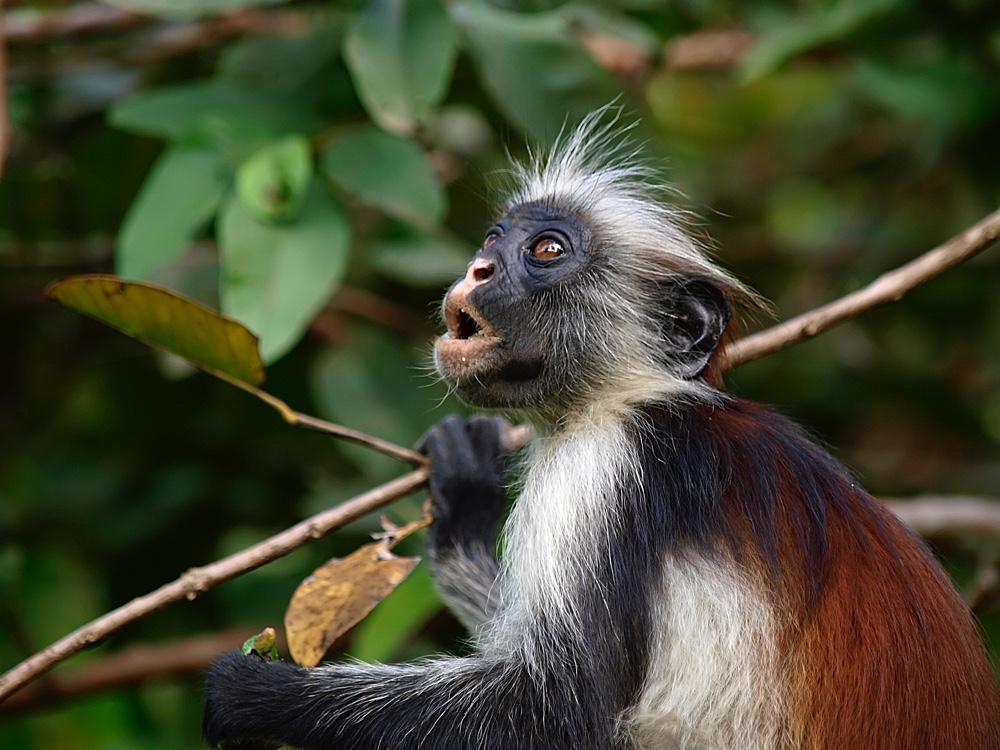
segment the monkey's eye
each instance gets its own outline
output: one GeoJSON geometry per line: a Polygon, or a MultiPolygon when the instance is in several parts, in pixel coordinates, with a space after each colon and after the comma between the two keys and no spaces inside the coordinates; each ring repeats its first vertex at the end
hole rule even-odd
{"type": "Polygon", "coordinates": [[[540,260],[550,260],[558,257],[564,254],[565,250],[562,244],[558,240],[551,238],[543,238],[530,248],[530,253],[533,258],[540,260]]]}

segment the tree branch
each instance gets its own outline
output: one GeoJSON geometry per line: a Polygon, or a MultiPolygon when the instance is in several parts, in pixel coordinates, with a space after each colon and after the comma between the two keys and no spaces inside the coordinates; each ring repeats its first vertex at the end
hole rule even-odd
{"type": "MultiPolygon", "coordinates": [[[[179,641],[152,645],[144,644],[134,645],[107,656],[72,674],[55,676],[48,680],[36,682],[10,695],[0,706],[0,716],[9,716],[43,708],[50,709],[60,704],[105,691],[138,685],[151,679],[200,674],[207,668],[215,658],[232,649],[251,633],[261,631],[263,627],[246,626],[212,634],[192,637],[179,641]]],[[[286,650],[285,646],[279,644],[279,650],[286,650]]]]}
{"type": "Polygon", "coordinates": [[[21,10],[10,10],[4,14],[11,43],[37,43],[46,42],[54,38],[98,31],[111,31],[152,22],[149,16],[96,2],[83,2],[71,6],[54,10],[41,10],[37,8],[28,8],[21,10]]]}
{"type": "Polygon", "coordinates": [[[428,468],[419,468],[312,517],[260,543],[204,567],[190,569],[178,579],[132,601],[92,621],[22,662],[0,677],[0,703],[20,686],[46,672],[58,663],[106,638],[124,626],[172,603],[185,599],[192,600],[210,588],[285,555],[297,548],[420,488],[427,480],[428,468]]]}
{"type": "Polygon", "coordinates": [[[741,62],[751,48],[754,40],[752,35],[743,30],[719,30],[715,31],[705,31],[677,37],[669,42],[664,53],[666,68],[673,70],[699,70],[731,67],[741,62]]]}
{"type": "Polygon", "coordinates": [[[1000,500],[958,496],[923,495],[913,499],[882,499],[886,506],[911,528],[922,536],[932,538],[987,539],[1000,540],[1000,500]]]}
{"type": "Polygon", "coordinates": [[[853,318],[877,306],[900,300],[906,293],[986,249],[1000,234],[1000,210],[997,210],[963,232],[907,264],[884,274],[867,286],[835,301],[793,318],[775,326],[731,343],[722,353],[722,370],[727,369],[777,351],[804,339],[813,337],[845,321],[853,318]]]}
{"type": "Polygon", "coordinates": [[[46,10],[34,8],[7,11],[5,15],[10,43],[23,45],[46,43],[58,38],[75,37],[90,33],[112,32],[157,24],[172,28],[170,34],[185,39],[207,39],[249,32],[274,33],[305,33],[309,28],[309,19],[301,10],[249,8],[235,10],[200,20],[168,23],[149,15],[97,2],[81,2],[68,7],[46,10]]]}

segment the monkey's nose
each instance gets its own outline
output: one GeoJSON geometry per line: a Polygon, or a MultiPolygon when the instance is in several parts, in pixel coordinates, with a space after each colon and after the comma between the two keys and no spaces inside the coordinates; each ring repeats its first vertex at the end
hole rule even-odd
{"type": "Polygon", "coordinates": [[[485,283],[491,279],[495,271],[495,265],[492,261],[482,258],[476,258],[469,265],[465,279],[466,283],[472,286],[476,286],[485,283]]]}

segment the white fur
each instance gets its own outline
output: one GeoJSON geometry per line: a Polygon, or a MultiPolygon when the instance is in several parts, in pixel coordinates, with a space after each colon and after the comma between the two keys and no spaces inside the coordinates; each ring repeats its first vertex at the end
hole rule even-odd
{"type": "MultiPolygon", "coordinates": [[[[629,733],[638,748],[653,750],[776,750],[783,747],[784,696],[777,676],[775,630],[772,603],[732,565],[688,558],[664,560],[664,586],[655,619],[649,676],[638,705],[622,721],[622,730],[629,733]]],[[[571,592],[581,585],[600,589],[600,582],[584,580],[596,574],[594,561],[615,551],[594,546],[609,545],[615,520],[614,488],[625,482],[642,481],[641,469],[633,460],[634,451],[623,428],[629,410],[618,401],[618,410],[595,411],[542,440],[527,470],[523,492],[505,528],[506,549],[503,564],[503,601],[498,618],[488,626],[481,644],[486,655],[520,651],[530,663],[545,664],[545,654],[532,651],[546,646],[526,641],[527,624],[540,615],[559,617],[571,632],[579,617],[571,592]]]]}
{"type": "Polygon", "coordinates": [[[595,585],[580,579],[595,576],[595,554],[612,554],[611,550],[595,550],[587,541],[610,538],[606,528],[614,522],[613,507],[608,501],[627,473],[638,475],[639,469],[630,460],[631,454],[620,420],[606,415],[592,415],[596,418],[564,427],[555,434],[538,440],[525,475],[523,489],[504,529],[504,543],[501,614],[482,643],[485,650],[510,648],[526,631],[525,624],[542,616],[559,618],[572,631],[579,618],[572,592],[581,585],[595,585]]]}
{"type": "Polygon", "coordinates": [[[540,201],[579,210],[602,236],[613,238],[615,252],[623,254],[625,263],[638,273],[662,277],[673,275],[679,270],[701,273],[714,279],[737,296],[750,300],[754,297],[744,286],[710,262],[702,249],[682,230],[690,215],[676,207],[671,199],[676,197],[676,191],[659,181],[656,171],[643,161],[640,151],[626,136],[633,126],[618,125],[622,109],[609,105],[589,114],[573,132],[561,134],[551,149],[543,154],[534,154],[527,164],[513,164],[512,171],[515,185],[508,200],[508,210],[521,203],[540,201]]]}
{"type": "Polygon", "coordinates": [[[479,562],[493,557],[493,552],[476,543],[480,548],[471,554],[464,546],[448,552],[444,560],[435,560],[434,575],[436,588],[449,608],[472,633],[476,633],[495,611],[500,598],[498,582],[490,576],[497,574],[479,562]]]}
{"type": "Polygon", "coordinates": [[[778,678],[775,619],[772,605],[752,583],[742,578],[734,566],[701,560],[671,560],[666,563],[665,588],[660,606],[661,629],[654,645],[647,685],[628,723],[638,748],[681,750],[775,750],[786,747],[785,708],[786,696],[778,678]]]}

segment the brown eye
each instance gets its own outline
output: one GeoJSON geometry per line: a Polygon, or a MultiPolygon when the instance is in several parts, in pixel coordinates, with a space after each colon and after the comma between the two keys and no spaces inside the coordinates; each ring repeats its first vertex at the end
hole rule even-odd
{"type": "Polygon", "coordinates": [[[538,241],[531,249],[531,253],[532,257],[542,260],[548,260],[556,258],[560,256],[565,252],[562,244],[556,240],[551,238],[545,238],[538,241]]]}

